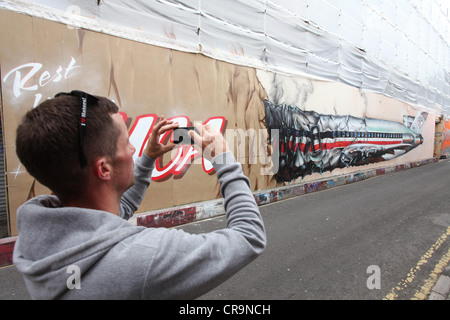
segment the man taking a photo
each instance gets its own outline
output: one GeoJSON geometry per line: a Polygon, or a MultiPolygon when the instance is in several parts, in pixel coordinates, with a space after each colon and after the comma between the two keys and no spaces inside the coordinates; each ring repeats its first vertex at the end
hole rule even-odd
{"type": "Polygon", "coordinates": [[[153,128],[143,155],[133,163],[134,146],[129,142],[127,129],[116,105],[106,98],[95,96],[79,91],[58,94],[27,113],[17,130],[16,149],[19,159],[33,177],[52,191],[55,195],[41,195],[29,200],[19,208],[17,216],[18,234],[13,257],[14,264],[23,276],[30,296],[34,299],[189,299],[198,297],[226,280],[262,253],[267,242],[262,219],[246,178],[222,135],[208,126],[196,126],[198,133],[189,131],[197,149],[214,165],[226,211],[227,228],[200,235],[189,234],[181,230],[135,226],[127,221],[138,208],[151,181],[151,175],[156,159],[174,148],[173,144],[165,145],[159,142],[159,136],[178,126],[162,118],[153,128]],[[79,281],[75,287],[69,280],[74,269],[79,273],[79,281]]]}

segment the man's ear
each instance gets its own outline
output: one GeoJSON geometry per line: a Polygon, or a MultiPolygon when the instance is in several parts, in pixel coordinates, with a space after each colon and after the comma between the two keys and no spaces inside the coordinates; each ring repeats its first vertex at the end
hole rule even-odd
{"type": "Polygon", "coordinates": [[[111,178],[111,173],[112,167],[108,157],[98,157],[95,161],[93,171],[94,169],[94,172],[95,176],[102,180],[110,180],[111,178]]]}

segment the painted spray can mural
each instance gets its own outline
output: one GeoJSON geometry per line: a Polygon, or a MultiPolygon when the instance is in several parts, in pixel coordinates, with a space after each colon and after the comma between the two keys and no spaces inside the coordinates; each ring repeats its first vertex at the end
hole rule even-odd
{"type": "Polygon", "coordinates": [[[274,175],[277,182],[288,182],[316,172],[320,173],[346,167],[362,165],[390,160],[405,154],[423,143],[422,130],[427,118],[427,113],[419,112],[416,117],[404,116],[403,123],[385,120],[369,118],[360,118],[352,116],[326,115],[311,111],[303,111],[297,107],[284,104],[276,105],[268,100],[264,100],[265,108],[265,120],[268,131],[277,130],[279,135],[270,137],[272,145],[276,145],[279,152],[279,169],[274,175]]]}

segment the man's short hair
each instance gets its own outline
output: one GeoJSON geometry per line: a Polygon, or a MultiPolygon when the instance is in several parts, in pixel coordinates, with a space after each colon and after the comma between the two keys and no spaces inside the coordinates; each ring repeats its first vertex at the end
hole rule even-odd
{"type": "MultiPolygon", "coordinates": [[[[80,97],[68,95],[62,95],[43,102],[35,108],[27,112],[17,130],[16,141],[16,151],[20,160],[30,174],[38,181],[50,189],[58,196],[69,196],[84,187],[87,174],[80,165],[79,149],[80,145],[79,135],[80,113],[80,97]]],[[[102,97],[97,97],[97,101],[88,100],[85,133],[82,143],[84,152],[88,165],[95,157],[108,155],[112,157],[116,154],[118,136],[120,132],[119,128],[114,123],[111,115],[118,112],[118,107],[109,99],[102,97]]]]}

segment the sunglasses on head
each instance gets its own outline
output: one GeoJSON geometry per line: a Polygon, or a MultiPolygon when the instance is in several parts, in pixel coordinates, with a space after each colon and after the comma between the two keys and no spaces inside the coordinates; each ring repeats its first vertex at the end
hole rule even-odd
{"type": "Polygon", "coordinates": [[[55,98],[63,95],[79,97],[80,101],[80,110],[79,133],[79,150],[80,162],[81,168],[85,168],[87,165],[87,161],[83,149],[83,145],[86,127],[87,125],[87,109],[88,103],[94,103],[98,101],[98,98],[85,92],[77,90],[74,90],[70,92],[61,92],[55,95],[55,98]]]}

